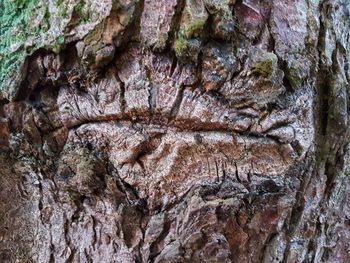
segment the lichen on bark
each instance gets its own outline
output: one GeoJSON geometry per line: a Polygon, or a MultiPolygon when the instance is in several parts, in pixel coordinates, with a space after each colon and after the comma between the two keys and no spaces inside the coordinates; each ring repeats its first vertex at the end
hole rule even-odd
{"type": "Polygon", "coordinates": [[[65,44],[77,39],[81,38],[91,30],[104,18],[108,15],[108,5],[102,9],[95,4],[94,1],[76,0],[52,0],[48,1],[38,0],[30,0],[26,1],[18,0],[6,0],[1,2],[0,21],[2,26],[0,40],[0,61],[1,65],[0,78],[0,90],[7,98],[12,99],[16,97],[18,91],[22,81],[25,79],[27,70],[26,63],[26,58],[39,49],[51,50],[58,53],[65,44]],[[78,27],[80,32],[76,37],[74,32],[78,27]]]}

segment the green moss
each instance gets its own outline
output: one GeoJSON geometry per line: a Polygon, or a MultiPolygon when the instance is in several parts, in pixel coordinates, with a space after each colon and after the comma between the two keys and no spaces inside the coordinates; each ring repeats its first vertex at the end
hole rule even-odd
{"type": "Polygon", "coordinates": [[[63,0],[56,0],[58,13],[51,13],[48,1],[40,0],[0,0],[0,23],[1,27],[0,34],[0,91],[4,92],[5,96],[11,99],[15,96],[17,88],[22,79],[22,70],[26,56],[30,55],[36,50],[42,47],[51,47],[59,51],[59,45],[64,44],[64,38],[56,35],[60,27],[60,22],[51,23],[60,19],[59,15],[66,16],[69,6],[67,1],[63,0]],[[51,18],[55,15],[55,19],[51,18]],[[52,27],[55,27],[52,31],[52,27]]]}
{"type": "Polygon", "coordinates": [[[56,53],[59,53],[61,49],[65,42],[65,36],[63,35],[61,35],[57,37],[56,41],[52,46],[52,51],[56,53]]]}
{"type": "Polygon", "coordinates": [[[277,56],[271,53],[268,53],[261,57],[258,62],[253,65],[253,73],[257,73],[267,78],[271,78],[275,72],[277,67],[277,56]]]}
{"type": "Polygon", "coordinates": [[[14,82],[18,82],[18,76],[16,76],[16,69],[20,67],[28,50],[30,50],[29,46],[24,44],[29,37],[35,38],[40,31],[31,21],[37,14],[41,7],[39,4],[39,0],[8,0],[4,1],[0,1],[0,23],[1,27],[0,36],[0,62],[1,66],[0,71],[0,91],[6,88],[14,82]]]}
{"type": "Polygon", "coordinates": [[[271,77],[274,71],[274,69],[272,61],[263,61],[261,62],[260,62],[255,65],[254,66],[254,72],[257,72],[266,77],[271,77]]]}
{"type": "Polygon", "coordinates": [[[187,40],[181,36],[179,36],[175,41],[174,45],[174,49],[177,57],[180,57],[184,55],[187,49],[187,40]]]}
{"type": "Polygon", "coordinates": [[[65,37],[63,36],[65,35],[60,35],[57,39],[57,43],[61,45],[62,44],[64,44],[65,37]]]}
{"type": "Polygon", "coordinates": [[[90,15],[86,6],[86,4],[85,0],[81,0],[74,8],[74,10],[77,14],[79,17],[79,24],[82,24],[90,22],[90,15]]]}
{"type": "Polygon", "coordinates": [[[204,27],[206,22],[206,19],[199,19],[187,24],[185,24],[184,29],[184,33],[187,38],[190,38],[199,36],[203,30],[204,27]]]}
{"type": "Polygon", "coordinates": [[[185,4],[181,19],[181,24],[174,43],[173,48],[177,56],[185,59],[189,59],[195,61],[197,60],[198,54],[201,44],[202,40],[201,39],[206,22],[208,18],[208,13],[205,6],[203,1],[198,1],[188,0],[185,4]]]}
{"type": "Polygon", "coordinates": [[[26,75],[23,74],[25,58],[40,48],[50,49],[55,52],[59,52],[65,43],[64,33],[66,28],[70,28],[89,22],[94,18],[96,20],[101,18],[101,15],[106,15],[106,10],[99,12],[92,17],[92,12],[91,7],[86,0],[55,0],[51,1],[43,0],[0,0],[0,91],[5,98],[14,99],[20,83],[26,75]]]}
{"type": "Polygon", "coordinates": [[[206,21],[205,19],[199,19],[190,23],[184,24],[180,30],[180,32],[174,43],[174,50],[178,58],[184,56],[187,51],[188,51],[191,39],[196,39],[194,38],[199,37],[205,25],[206,21]]]}
{"type": "Polygon", "coordinates": [[[58,12],[59,16],[64,17],[66,17],[68,13],[68,7],[67,3],[66,3],[62,0],[57,0],[57,4],[58,12]]]}

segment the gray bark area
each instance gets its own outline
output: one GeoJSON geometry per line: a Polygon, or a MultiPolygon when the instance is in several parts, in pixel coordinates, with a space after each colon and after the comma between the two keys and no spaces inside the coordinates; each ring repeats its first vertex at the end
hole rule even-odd
{"type": "Polygon", "coordinates": [[[0,101],[0,262],[100,262],[137,263],[226,262],[350,262],[350,182],[349,114],[350,4],[347,0],[283,0],[279,1],[257,0],[245,1],[223,0],[159,0],[123,1],[105,19],[97,34],[66,43],[58,54],[41,48],[27,58],[27,69],[15,97],[0,101]]]}

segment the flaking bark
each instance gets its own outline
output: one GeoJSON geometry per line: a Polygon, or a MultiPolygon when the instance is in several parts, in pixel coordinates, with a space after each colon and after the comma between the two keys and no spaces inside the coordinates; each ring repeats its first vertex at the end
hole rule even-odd
{"type": "Polygon", "coordinates": [[[291,0],[273,1],[198,0],[42,1],[4,3],[0,21],[7,27],[1,32],[0,149],[0,262],[148,262],[152,263],[185,262],[350,262],[349,103],[350,5],[347,0],[291,0]],[[21,28],[22,22],[29,23],[31,17],[33,22],[31,26],[21,28]],[[21,38],[12,39],[15,28],[21,38]]]}

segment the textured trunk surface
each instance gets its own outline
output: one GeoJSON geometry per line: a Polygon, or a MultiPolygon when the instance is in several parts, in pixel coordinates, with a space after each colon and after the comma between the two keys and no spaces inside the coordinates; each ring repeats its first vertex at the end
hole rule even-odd
{"type": "Polygon", "coordinates": [[[75,262],[162,263],[203,262],[289,262],[350,262],[350,181],[349,113],[350,5],[348,0],[122,0],[38,0],[18,1],[2,0],[0,4],[0,66],[0,262],[45,263],[75,262]]]}

